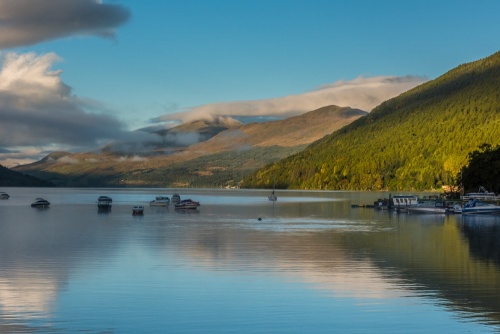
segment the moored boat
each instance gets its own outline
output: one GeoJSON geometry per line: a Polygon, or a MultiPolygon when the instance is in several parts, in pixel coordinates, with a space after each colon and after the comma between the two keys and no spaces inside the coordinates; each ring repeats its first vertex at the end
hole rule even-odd
{"type": "Polygon", "coordinates": [[[399,212],[407,212],[408,207],[418,205],[418,196],[414,195],[396,195],[392,197],[392,202],[391,204],[393,209],[399,212]]]}
{"type": "Polygon", "coordinates": [[[46,208],[50,206],[50,202],[42,198],[36,198],[34,202],[31,205],[31,207],[40,208],[46,208]]]}
{"type": "Polygon", "coordinates": [[[149,202],[150,206],[169,206],[167,205],[171,202],[170,201],[169,197],[165,196],[156,196],[155,200],[149,202]]]}
{"type": "Polygon", "coordinates": [[[485,189],[484,187],[480,186],[478,192],[473,192],[467,193],[460,198],[464,201],[474,200],[473,199],[484,201],[500,201],[500,195],[496,195],[494,192],[490,192],[485,189]]]}
{"type": "Polygon", "coordinates": [[[389,200],[386,198],[380,198],[375,201],[374,202],[374,207],[380,210],[387,210],[389,207],[389,200]]]}
{"type": "Polygon", "coordinates": [[[182,200],[181,199],[179,194],[173,194],[171,198],[171,201],[174,203],[178,203],[182,200]]]}
{"type": "Polygon", "coordinates": [[[447,208],[445,202],[440,200],[435,201],[431,200],[427,200],[429,201],[422,201],[415,205],[407,207],[408,212],[419,213],[442,214],[446,213],[447,208]]]}
{"type": "Polygon", "coordinates": [[[462,213],[462,205],[460,204],[454,204],[452,209],[453,213],[460,214],[462,213]]]}
{"type": "Polygon", "coordinates": [[[500,214],[500,206],[488,203],[486,203],[480,200],[476,199],[472,199],[461,207],[461,213],[464,214],[500,214]]]}
{"type": "Polygon", "coordinates": [[[10,195],[5,192],[0,192],[0,199],[9,199],[10,197],[10,195]]]}
{"type": "Polygon", "coordinates": [[[132,214],[135,215],[143,215],[144,211],[144,207],[140,205],[139,205],[132,207],[132,214]]]}
{"type": "Polygon", "coordinates": [[[110,197],[106,196],[100,196],[97,201],[97,205],[99,209],[106,209],[110,208],[112,203],[112,199],[110,197]]]}
{"type": "Polygon", "coordinates": [[[200,206],[200,203],[196,201],[194,201],[190,199],[184,199],[186,200],[181,200],[180,202],[175,204],[175,208],[178,209],[195,209],[200,206]]]}

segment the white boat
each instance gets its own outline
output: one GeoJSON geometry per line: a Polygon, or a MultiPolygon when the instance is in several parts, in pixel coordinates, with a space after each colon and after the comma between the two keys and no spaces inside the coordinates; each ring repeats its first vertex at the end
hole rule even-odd
{"type": "Polygon", "coordinates": [[[9,195],[5,192],[0,192],[0,199],[9,199],[10,197],[10,195],[9,195]]]}
{"type": "Polygon", "coordinates": [[[182,200],[181,199],[179,194],[173,194],[171,198],[171,201],[174,203],[178,203],[182,200]]]}
{"type": "Polygon", "coordinates": [[[143,215],[144,211],[144,207],[139,205],[132,207],[132,214],[135,215],[143,215]]]}
{"type": "Polygon", "coordinates": [[[453,207],[453,213],[460,214],[462,213],[462,205],[460,204],[454,204],[453,207]]]}
{"type": "Polygon", "coordinates": [[[461,211],[462,214],[500,214],[500,206],[488,203],[486,203],[480,200],[476,199],[473,199],[468,202],[462,206],[461,211]]]}
{"type": "Polygon", "coordinates": [[[484,187],[480,186],[478,192],[475,192],[467,193],[460,198],[464,201],[468,201],[474,199],[480,200],[483,201],[500,201],[500,195],[496,195],[494,192],[490,192],[485,189],[484,187]]]}
{"type": "Polygon", "coordinates": [[[112,203],[112,199],[110,197],[106,196],[100,196],[97,201],[97,205],[99,207],[97,208],[104,209],[110,208],[112,203]]]}
{"type": "Polygon", "coordinates": [[[196,201],[194,201],[190,199],[186,199],[181,201],[180,202],[175,204],[175,208],[178,209],[195,209],[200,206],[200,203],[196,201]]]}
{"type": "Polygon", "coordinates": [[[156,196],[155,200],[149,202],[150,206],[169,206],[167,205],[171,202],[170,201],[169,197],[165,196],[156,196]]]}
{"type": "Polygon", "coordinates": [[[392,201],[391,205],[393,209],[399,212],[406,212],[408,207],[418,205],[418,196],[414,195],[396,195],[392,197],[392,201]]]}
{"type": "Polygon", "coordinates": [[[31,207],[42,208],[46,208],[50,206],[50,202],[42,198],[36,198],[34,202],[31,205],[31,207]]]}
{"type": "Polygon", "coordinates": [[[422,201],[420,202],[416,205],[407,207],[408,212],[419,213],[423,213],[442,214],[446,213],[446,205],[444,201],[438,201],[440,200],[436,201],[422,201]]]}

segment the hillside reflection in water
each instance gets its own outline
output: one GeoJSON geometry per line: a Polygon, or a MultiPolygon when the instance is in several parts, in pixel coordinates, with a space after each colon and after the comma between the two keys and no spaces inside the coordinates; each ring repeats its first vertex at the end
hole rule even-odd
{"type": "Polygon", "coordinates": [[[207,332],[389,332],[402,331],[427,333],[456,332],[494,332],[500,330],[500,288],[499,235],[500,217],[397,214],[365,208],[351,208],[351,204],[370,203],[386,194],[351,192],[278,192],[278,202],[268,202],[266,191],[220,190],[21,189],[10,188],[11,199],[0,202],[0,332],[115,332],[119,333],[200,331],[207,332]],[[172,208],[150,207],[146,204],[158,194],[170,195],[175,192],[203,203],[198,211],[177,211],[172,208]],[[94,201],[102,194],[113,196],[113,207],[109,212],[99,213],[94,201]],[[48,210],[30,209],[29,202],[40,195],[53,203],[48,210]],[[144,217],[131,216],[131,206],[143,203],[146,207],[144,217]]]}

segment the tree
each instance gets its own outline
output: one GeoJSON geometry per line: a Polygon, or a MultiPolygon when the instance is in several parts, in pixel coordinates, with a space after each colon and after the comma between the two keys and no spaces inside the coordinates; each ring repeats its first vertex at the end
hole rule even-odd
{"type": "Polygon", "coordinates": [[[500,146],[493,147],[489,144],[482,144],[479,148],[468,155],[468,164],[461,169],[460,175],[457,176],[458,184],[462,185],[465,192],[476,191],[481,186],[496,193],[500,192],[500,146]]]}

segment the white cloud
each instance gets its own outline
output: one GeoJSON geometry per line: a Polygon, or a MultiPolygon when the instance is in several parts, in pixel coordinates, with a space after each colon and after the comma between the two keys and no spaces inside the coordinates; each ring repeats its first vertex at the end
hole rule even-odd
{"type": "Polygon", "coordinates": [[[94,35],[104,37],[114,37],[116,27],[126,22],[130,16],[130,12],[122,6],[113,4],[104,4],[98,0],[12,0],[0,0],[0,49],[31,45],[48,40],[77,35],[94,35]]]}
{"type": "Polygon", "coordinates": [[[65,85],[60,78],[60,71],[51,71],[52,65],[60,58],[52,53],[43,55],[7,53],[0,60],[0,137],[0,146],[5,148],[16,147],[16,150],[26,152],[29,146],[31,153],[37,147],[40,154],[45,150],[56,150],[60,148],[71,149],[75,147],[93,147],[109,140],[126,139],[131,135],[124,130],[125,125],[104,111],[100,111],[97,103],[92,104],[88,102],[70,94],[71,90],[69,86],[65,85]]]}
{"type": "Polygon", "coordinates": [[[194,107],[182,112],[167,114],[157,118],[156,121],[165,121],[180,120],[185,121],[207,118],[217,115],[240,116],[265,116],[269,117],[274,116],[287,117],[302,114],[328,105],[347,106],[367,111],[371,111],[375,107],[384,101],[396,96],[426,81],[425,78],[413,76],[400,77],[388,76],[369,77],[361,77],[348,81],[340,81],[320,87],[314,90],[300,94],[276,98],[261,100],[215,103],[194,107]]]}

